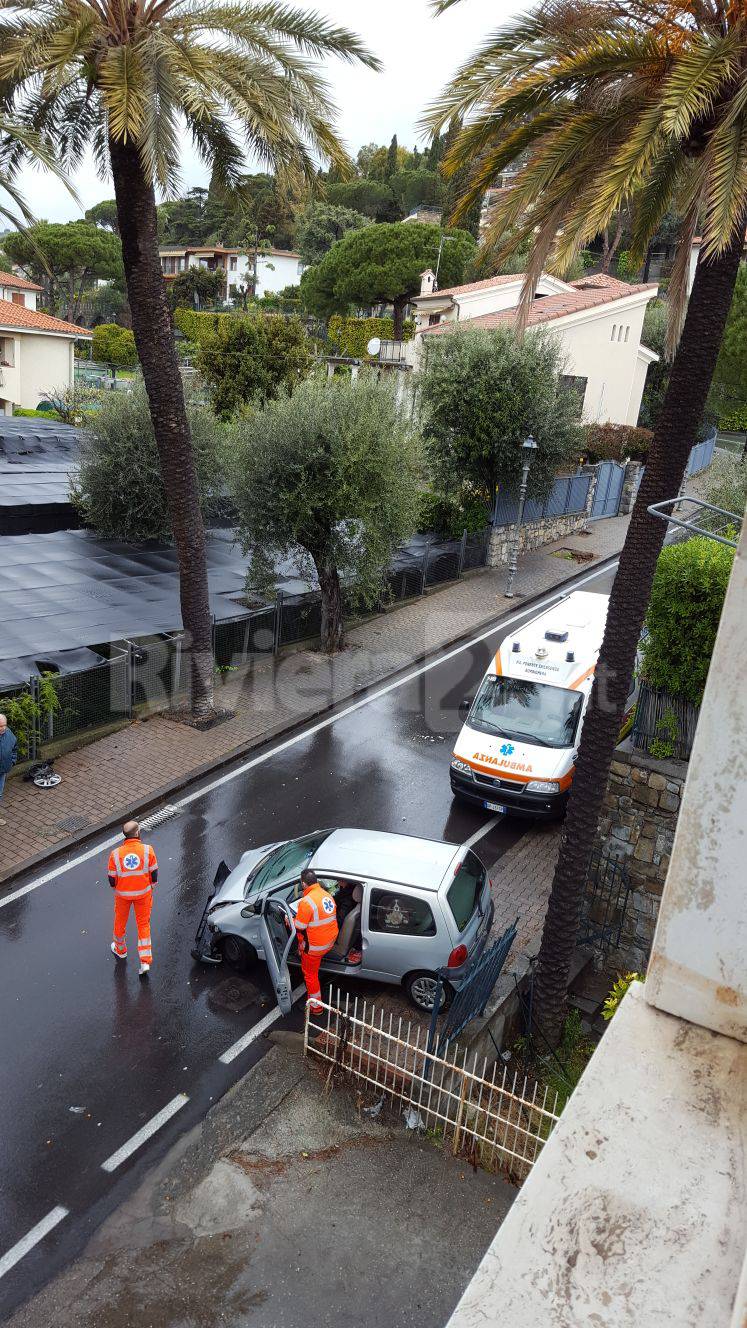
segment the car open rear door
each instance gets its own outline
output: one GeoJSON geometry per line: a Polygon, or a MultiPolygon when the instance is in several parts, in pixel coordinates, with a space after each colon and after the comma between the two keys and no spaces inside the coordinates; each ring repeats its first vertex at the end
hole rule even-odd
{"type": "Polygon", "coordinates": [[[291,981],[288,966],[288,958],[292,946],[296,943],[295,930],[292,911],[284,901],[267,897],[262,902],[262,910],[259,921],[260,937],[271,981],[276,993],[279,1008],[284,1015],[290,1013],[293,1002],[291,981]]]}

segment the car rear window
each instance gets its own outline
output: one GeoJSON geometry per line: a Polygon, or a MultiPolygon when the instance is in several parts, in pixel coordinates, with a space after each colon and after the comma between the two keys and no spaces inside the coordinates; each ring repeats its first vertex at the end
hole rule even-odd
{"type": "Polygon", "coordinates": [[[436,923],[429,905],[423,899],[404,893],[376,889],[372,889],[370,898],[369,927],[371,931],[397,935],[411,935],[432,936],[436,934],[436,923]]]}
{"type": "Polygon", "coordinates": [[[464,931],[477,908],[486,878],[485,868],[473,852],[468,851],[456,872],[454,879],[447,892],[447,899],[459,933],[464,931]]]}

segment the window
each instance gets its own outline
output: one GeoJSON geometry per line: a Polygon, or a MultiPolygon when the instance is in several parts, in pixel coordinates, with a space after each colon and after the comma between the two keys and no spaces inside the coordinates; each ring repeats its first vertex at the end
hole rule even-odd
{"type": "Polygon", "coordinates": [[[230,256],[230,271],[235,272],[237,269],[237,256],[230,256]]]}
{"type": "Polygon", "coordinates": [[[627,344],[629,337],[630,327],[628,324],[625,328],[625,331],[624,340],[627,344]]]}
{"type": "Polygon", "coordinates": [[[582,411],[588,382],[588,377],[579,375],[560,375],[559,380],[559,387],[565,392],[571,393],[576,397],[577,403],[577,412],[580,417],[582,411]]]}
{"type": "Polygon", "coordinates": [[[25,297],[23,293],[16,291],[12,291],[12,303],[19,305],[25,306],[25,297]]]}
{"type": "Polygon", "coordinates": [[[309,835],[278,847],[265,859],[248,880],[245,893],[247,897],[258,892],[274,883],[279,882],[302,870],[308,863],[321,844],[327,837],[329,830],[317,834],[309,835]]]}
{"type": "Polygon", "coordinates": [[[371,893],[369,915],[369,926],[371,931],[393,935],[412,935],[431,936],[436,935],[436,926],[433,914],[428,904],[420,898],[406,893],[377,889],[373,889],[371,893]]]}
{"type": "Polygon", "coordinates": [[[447,898],[449,906],[460,934],[465,930],[479,904],[486,877],[485,869],[475,854],[470,849],[459,866],[453,881],[447,892],[447,898]]]}
{"type": "Polygon", "coordinates": [[[429,314],[428,326],[433,326],[438,325],[441,321],[441,313],[429,314]]]}
{"type": "Polygon", "coordinates": [[[613,324],[612,327],[611,337],[611,341],[615,341],[617,326],[616,324],[613,324]]]}
{"type": "Polygon", "coordinates": [[[303,274],[304,270],[304,263],[299,260],[297,264],[297,273],[299,276],[303,274]]]}
{"type": "Polygon", "coordinates": [[[620,325],[618,332],[618,338],[617,336],[618,343],[622,341],[623,334],[623,330],[624,330],[622,325],[620,325]]]}
{"type": "Polygon", "coordinates": [[[485,679],[478,693],[468,718],[469,726],[476,730],[508,739],[507,747],[511,740],[555,748],[571,747],[573,743],[584,698],[578,691],[557,687],[542,683],[500,676],[485,679]]]}

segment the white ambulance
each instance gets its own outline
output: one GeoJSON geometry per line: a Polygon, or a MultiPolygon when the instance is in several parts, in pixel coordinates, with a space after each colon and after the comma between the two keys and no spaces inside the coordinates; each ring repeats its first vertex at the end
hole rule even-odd
{"type": "Polygon", "coordinates": [[[453,794],[495,812],[547,818],[563,814],[573,776],[581,726],[591,690],[610,597],[577,590],[503,640],[475,696],[463,700],[459,714],[467,716],[455,746],[449,770],[453,794]]]}

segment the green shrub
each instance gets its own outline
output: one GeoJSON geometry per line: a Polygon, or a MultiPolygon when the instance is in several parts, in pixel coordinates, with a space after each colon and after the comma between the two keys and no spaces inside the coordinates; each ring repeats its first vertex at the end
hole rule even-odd
{"type": "Polygon", "coordinates": [[[719,412],[718,419],[718,425],[719,429],[730,432],[743,432],[747,431],[747,403],[726,408],[719,412]]]}
{"type": "Polygon", "coordinates": [[[93,331],[91,358],[95,361],[126,366],[135,366],[138,360],[134,337],[131,330],[112,323],[101,323],[93,331]]]}
{"type": "MultiPolygon", "coordinates": [[[[734,554],[734,550],[703,537],[663,548],[658,561],[646,621],[648,633],[642,644],[642,675],[649,684],[696,705],[701,701],[734,554]]],[[[665,746],[672,741],[670,732],[663,732],[656,737],[665,746]]]]}
{"type": "Polygon", "coordinates": [[[635,982],[641,982],[645,979],[639,972],[628,972],[623,975],[619,975],[605,1000],[602,1011],[602,1018],[607,1021],[612,1019],[618,1008],[621,1001],[631,985],[635,982]]]}
{"type": "Polygon", "coordinates": [[[616,276],[620,281],[635,282],[640,271],[640,264],[634,261],[628,250],[622,250],[618,253],[616,267],[616,276]]]}
{"type": "MultiPolygon", "coordinates": [[[[368,358],[367,347],[369,341],[375,337],[384,340],[392,340],[394,335],[394,322],[392,317],[380,317],[360,318],[334,315],[329,319],[328,328],[329,338],[340,354],[354,358],[368,358]]],[[[410,340],[414,334],[414,320],[405,320],[404,329],[404,340],[410,340]]]]}
{"type": "Polygon", "coordinates": [[[236,322],[247,314],[201,312],[185,307],[179,307],[174,310],[173,318],[176,328],[181,331],[187,340],[198,345],[206,338],[210,336],[225,324],[236,322]]]}
{"type": "Polygon", "coordinates": [[[212,331],[201,337],[195,363],[207,385],[213,408],[221,418],[227,419],[238,410],[250,404],[263,404],[277,396],[283,388],[290,392],[310,371],[312,359],[304,327],[299,319],[270,314],[255,314],[244,318],[229,317],[218,323],[212,331]]]}
{"type": "Polygon", "coordinates": [[[14,407],[13,412],[13,417],[34,418],[41,418],[59,420],[60,418],[56,411],[50,410],[43,410],[14,407]]]}
{"type": "Polygon", "coordinates": [[[608,423],[591,423],[583,426],[583,441],[585,459],[592,463],[604,460],[613,460],[620,462],[630,459],[645,462],[654,433],[649,429],[628,425],[608,423]]]}
{"type": "Polygon", "coordinates": [[[726,455],[721,451],[717,451],[710,471],[706,497],[708,502],[722,509],[740,515],[744,512],[747,501],[747,465],[736,455],[726,455]]]}
{"type": "Polygon", "coordinates": [[[468,492],[456,496],[425,490],[420,496],[420,510],[418,528],[421,533],[435,533],[446,538],[460,538],[466,528],[468,535],[484,530],[488,522],[488,512],[484,501],[478,496],[468,492]]]}
{"type": "Polygon", "coordinates": [[[13,732],[17,740],[19,757],[22,760],[28,757],[34,730],[41,731],[50,715],[57,714],[60,708],[60,703],[51,674],[44,674],[39,681],[38,701],[28,692],[22,692],[12,696],[0,697],[0,712],[6,716],[9,727],[13,732]]]}

